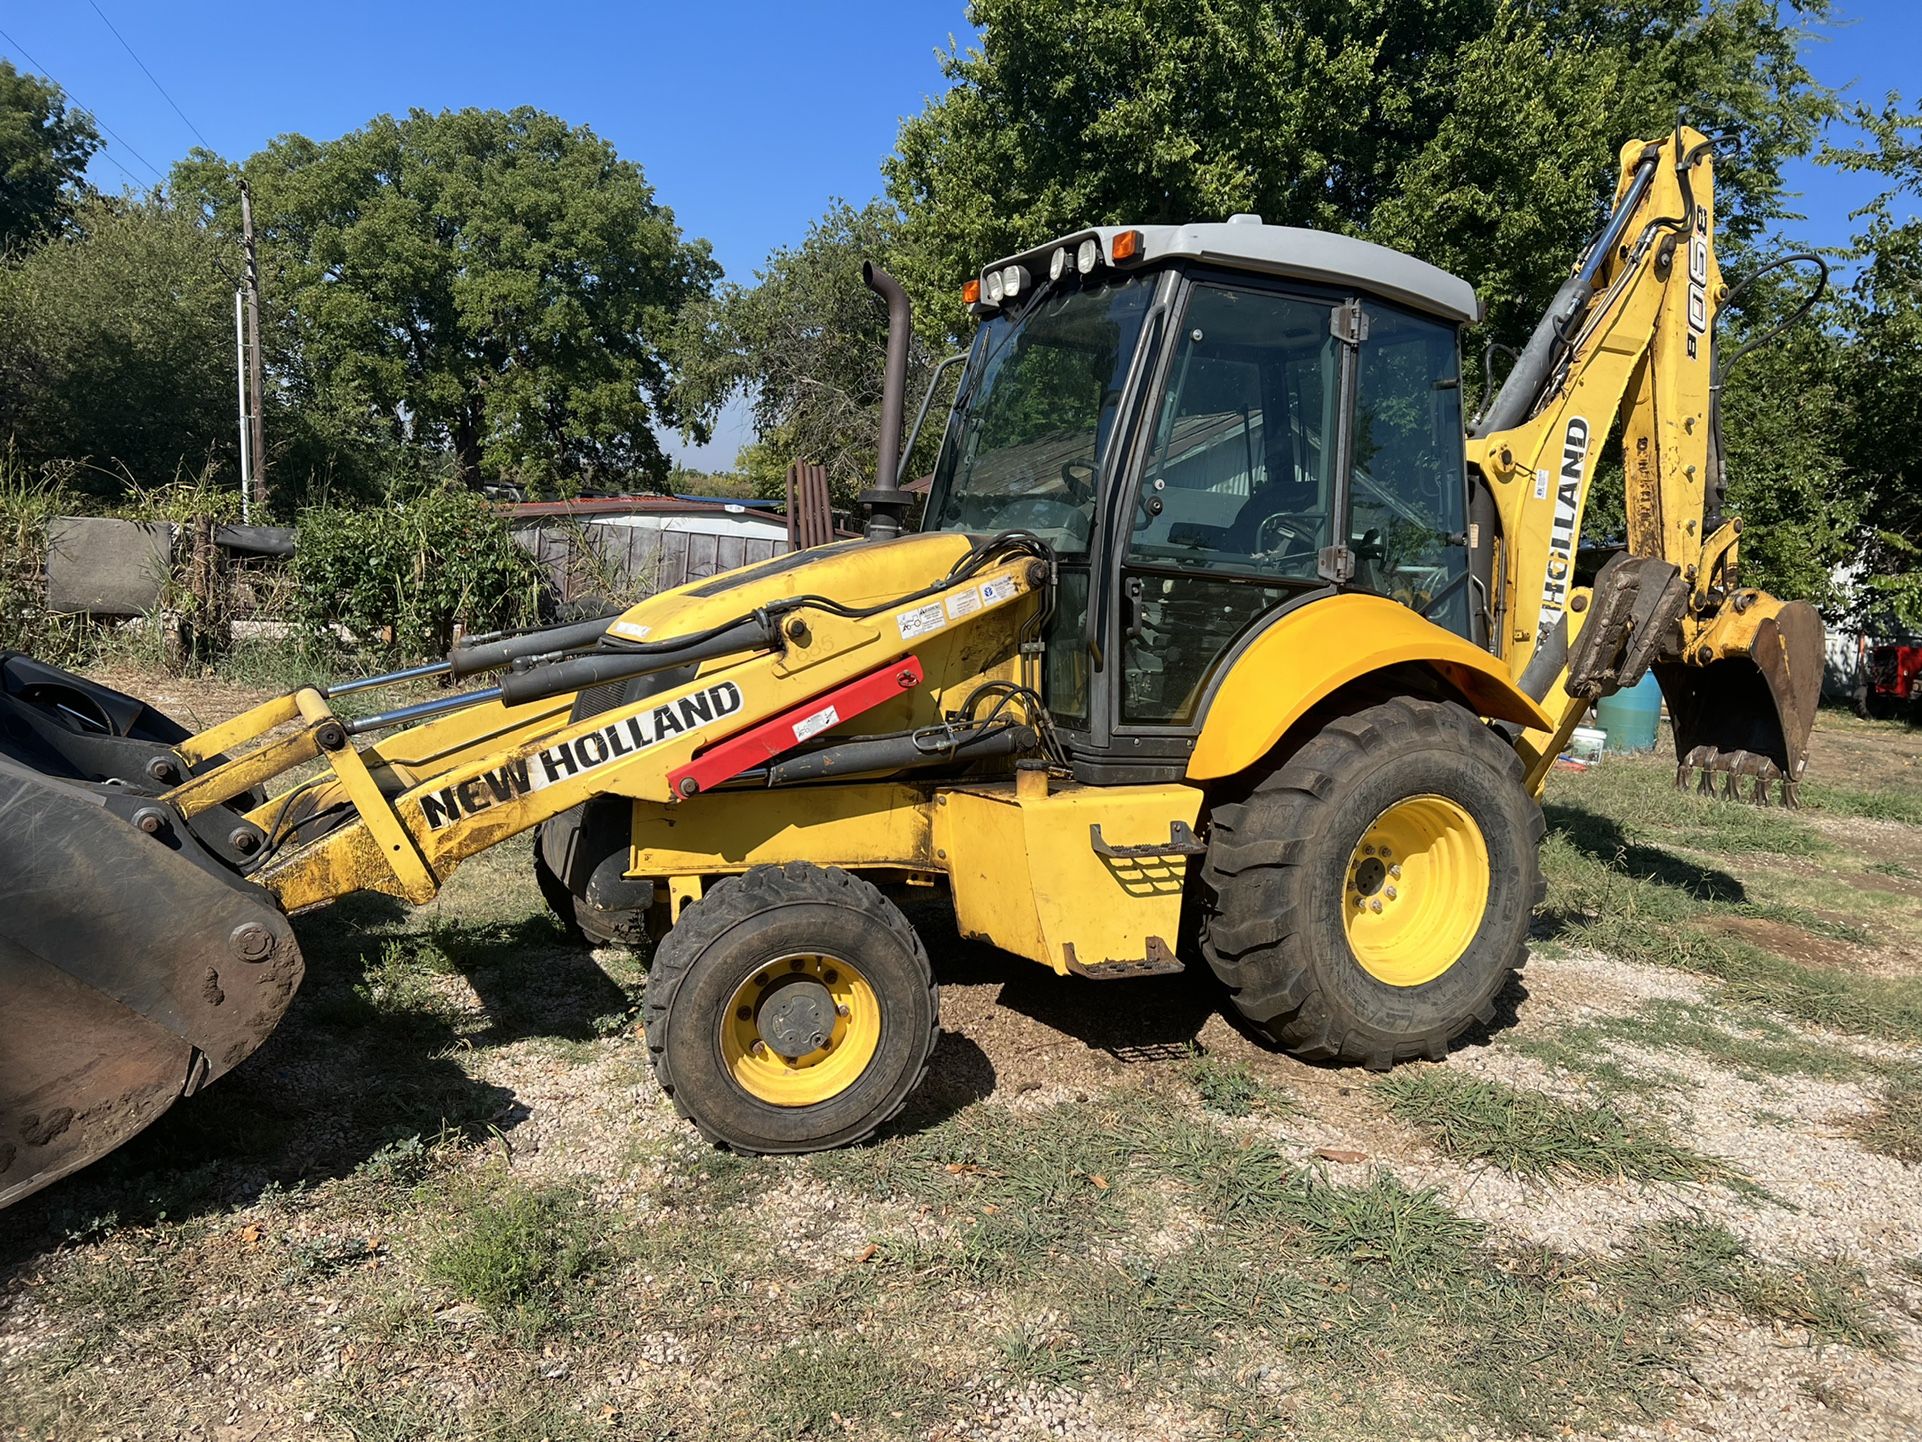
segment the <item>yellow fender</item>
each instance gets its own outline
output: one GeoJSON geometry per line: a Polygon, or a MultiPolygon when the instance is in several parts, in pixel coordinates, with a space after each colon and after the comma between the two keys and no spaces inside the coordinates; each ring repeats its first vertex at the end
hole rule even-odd
{"type": "Polygon", "coordinates": [[[1501,660],[1391,600],[1363,594],[1344,594],[1310,603],[1275,620],[1236,657],[1209,705],[1186,773],[1191,780],[1207,780],[1233,775],[1259,762],[1312,707],[1341,687],[1386,668],[1410,662],[1424,666],[1479,715],[1539,730],[1553,730],[1554,718],[1513,684],[1501,660]]]}

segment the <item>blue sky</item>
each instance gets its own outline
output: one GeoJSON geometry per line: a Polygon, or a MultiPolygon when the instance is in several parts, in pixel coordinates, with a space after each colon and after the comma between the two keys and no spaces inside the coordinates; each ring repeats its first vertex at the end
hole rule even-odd
{"type": "MultiPolygon", "coordinates": [[[[936,54],[953,38],[970,39],[961,0],[836,0],[832,5],[711,0],[690,4],[366,3],[255,5],[113,0],[0,3],[0,54],[59,81],[113,133],[91,176],[104,189],[148,183],[201,138],[220,154],[243,158],[280,132],[331,138],[389,110],[531,104],[592,127],[642,166],[687,233],[709,237],[730,278],[746,281],[771,248],[794,241],[833,196],[862,201],[879,190],[879,161],[891,149],[899,121],[944,87],[936,54]],[[105,22],[111,21],[185,115],[176,112],[105,22]]],[[[1922,84],[1922,7],[1913,0],[1838,0],[1842,17],[1809,52],[1816,75],[1866,101],[1898,88],[1912,105],[1922,84]]],[[[1793,174],[1808,220],[1792,231],[1801,241],[1837,245],[1849,236],[1847,213],[1873,193],[1861,179],[1802,164],[1793,174]]],[[[693,463],[726,466],[748,431],[738,411],[704,452],[673,446],[693,463]]]]}

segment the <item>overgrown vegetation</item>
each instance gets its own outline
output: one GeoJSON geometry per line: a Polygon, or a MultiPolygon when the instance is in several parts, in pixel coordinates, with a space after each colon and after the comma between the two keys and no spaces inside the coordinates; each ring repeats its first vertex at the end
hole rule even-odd
{"type": "Polygon", "coordinates": [[[512,540],[498,512],[473,492],[437,487],[399,503],[374,509],[314,508],[303,512],[294,569],[297,617],[319,646],[338,645],[342,632],[352,645],[413,656],[444,653],[457,626],[490,631],[532,623],[539,610],[539,574],[531,557],[512,540]]]}

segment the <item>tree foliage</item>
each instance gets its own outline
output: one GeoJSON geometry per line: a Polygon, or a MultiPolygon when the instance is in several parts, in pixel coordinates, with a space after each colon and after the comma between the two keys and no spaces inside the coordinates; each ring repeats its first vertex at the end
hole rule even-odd
{"type": "MultiPolygon", "coordinates": [[[[904,123],[883,171],[892,209],[839,207],[816,224],[798,250],[777,252],[757,289],[730,293],[722,307],[731,385],[759,388],[759,444],[745,461],[773,473],[795,455],[830,456],[851,477],[874,446],[874,390],[880,372],[881,315],[853,280],[861,250],[882,255],[910,288],[924,341],[940,348],[970,329],[957,290],[984,262],[1091,223],[1181,222],[1255,211],[1270,222],[1347,231],[1417,254],[1473,280],[1489,311],[1482,333],[1519,341],[1606,210],[1623,142],[1663,136],[1681,117],[1718,138],[1719,230],[1725,261],[1738,273],[1759,238],[1791,217],[1781,167],[1814,147],[1837,102],[1803,64],[1804,27],[1827,14],[1824,0],[1144,0],[1131,4],[975,0],[968,10],[980,40],[943,58],[950,87],[904,123]]],[[[1732,441],[1733,494],[1799,535],[1751,543],[1755,577],[1812,585],[1845,546],[1844,528],[1817,507],[1836,477],[1821,424],[1792,432],[1787,416],[1819,420],[1821,388],[1837,384],[1826,344],[1804,338],[1790,353],[1755,358],[1730,387],[1730,432],[1752,418],[1756,441],[1732,441]]]]}
{"type": "MultiPolygon", "coordinates": [[[[692,311],[684,388],[693,405],[712,411],[736,392],[747,391],[761,443],[742,459],[764,494],[779,494],[786,465],[799,458],[826,466],[835,495],[844,502],[874,483],[888,321],[885,304],[862,283],[863,260],[889,264],[897,249],[899,220],[890,206],[878,201],[859,209],[837,201],[795,247],[776,250],[752,287],[726,286],[710,304],[692,311]]],[[[907,393],[912,407],[924,391],[931,352],[918,341],[911,349],[907,393]]]]}
{"type": "Polygon", "coordinates": [[[902,127],[896,153],[884,166],[890,195],[907,215],[904,248],[919,291],[958,321],[951,289],[985,261],[1089,223],[1182,222],[1256,211],[1270,222],[1346,231],[1409,250],[1477,282],[1497,335],[1517,332],[1545,301],[1603,210],[1614,181],[1611,159],[1624,140],[1664,135],[1679,117],[1723,138],[1723,235],[1738,246],[1785,213],[1781,162],[1810,148],[1835,102],[1802,65],[1798,20],[1826,13],[1826,0],[1412,0],[1143,0],[1129,5],[973,0],[980,46],[944,57],[950,89],[902,127]]]}
{"type": "Polygon", "coordinates": [[[70,108],[60,87],[47,79],[18,71],[11,62],[0,58],[0,253],[30,244],[55,232],[66,222],[74,202],[88,191],[83,176],[89,159],[102,143],[89,114],[70,108]]]}
{"type": "Polygon", "coordinates": [[[501,482],[548,494],[663,480],[669,468],[656,429],[685,422],[674,393],[672,341],[681,307],[709,292],[717,273],[705,241],[687,241],[640,171],[592,132],[531,108],[386,115],[333,142],[285,135],[237,168],[199,150],[174,169],[175,191],[205,208],[216,231],[231,238],[239,231],[237,180],[244,174],[253,193],[270,309],[278,320],[272,359],[282,384],[316,423],[307,467],[334,459],[350,472],[364,468],[366,449],[397,445],[423,466],[443,457],[460,483],[501,482]]]}
{"type": "Polygon", "coordinates": [[[445,653],[457,625],[476,630],[510,628],[536,620],[539,595],[538,570],[530,555],[514,542],[500,513],[471,490],[438,485],[404,500],[373,507],[313,507],[301,512],[294,570],[297,617],[323,645],[345,640],[355,646],[412,657],[445,653]]]}
{"type": "Polygon", "coordinates": [[[1903,115],[1893,98],[1881,110],[1859,110],[1857,118],[1866,143],[1831,155],[1838,165],[1879,176],[1886,189],[1864,212],[1853,259],[1860,265],[1841,303],[1849,340],[1845,386],[1849,404],[1837,444],[1856,470],[1866,526],[1864,605],[1892,608],[1899,622],[1912,632],[1922,632],[1922,448],[1916,441],[1917,418],[1922,415],[1922,217],[1915,212],[1922,195],[1922,115],[1903,115]]]}
{"type": "Polygon", "coordinates": [[[153,486],[214,466],[237,483],[231,286],[217,267],[227,256],[193,216],[161,201],[93,198],[79,204],[65,233],[0,265],[0,438],[11,438],[20,460],[36,466],[60,458],[88,462],[79,474],[99,496],[114,502],[130,484],[153,486]]]}

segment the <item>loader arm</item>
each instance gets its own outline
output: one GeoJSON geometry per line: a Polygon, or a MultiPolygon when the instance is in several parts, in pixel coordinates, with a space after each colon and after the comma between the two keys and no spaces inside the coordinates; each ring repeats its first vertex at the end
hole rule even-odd
{"type": "Polygon", "coordinates": [[[1684,127],[1663,142],[1626,144],[1610,221],[1555,300],[1468,443],[1468,458],[1492,497],[1499,535],[1483,539],[1496,607],[1492,635],[1516,685],[1544,704],[1558,723],[1552,731],[1528,731],[1517,739],[1535,789],[1591,702],[1655,670],[1668,702],[1682,783],[1689,769],[1700,769],[1704,791],[1715,774],[1753,779],[1757,801],[1776,780],[1790,803],[1803,770],[1821,680],[1823,627],[1813,607],[1740,587],[1737,576],[1741,520],[1725,515],[1714,352],[1716,318],[1728,294],[1715,256],[1712,158],[1704,136],[1684,127]],[[1586,588],[1575,585],[1576,550],[1599,456],[1619,424],[1628,544],[1586,588]]]}
{"type": "MultiPolygon", "coordinates": [[[[787,556],[660,594],[601,627],[553,629],[474,649],[499,681],[357,720],[338,714],[328,693],[305,687],[192,736],[105,686],[0,652],[0,865],[17,903],[0,922],[0,1182],[1,1208],[114,1148],[259,1047],[288,1008],[304,970],[288,916],[362,889],[425,902],[463,860],[600,794],[651,801],[668,811],[709,789],[774,784],[817,770],[830,776],[886,773],[932,761],[954,768],[1034,748],[1036,707],[970,709],[976,695],[1021,692],[1021,643],[1049,571],[1031,540],[938,534],[787,556]]],[[[451,661],[337,688],[346,691],[461,667],[451,661]]]]}
{"type": "Polygon", "coordinates": [[[430,899],[461,861],[599,795],[673,804],[729,782],[827,732],[858,736],[863,725],[935,724],[985,680],[1010,680],[1011,631],[1028,609],[1018,605],[1046,576],[1033,557],[1020,553],[930,588],[924,580],[971,554],[967,536],[940,533],[821,561],[805,573],[810,586],[822,584],[821,567],[872,574],[827,599],[756,592],[746,610],[740,590],[697,586],[665,593],[634,608],[609,628],[660,645],[639,695],[596,711],[581,705],[565,658],[509,675],[500,687],[435,704],[453,707],[362,749],[317,690],[285,696],[182,745],[188,760],[258,741],[161,798],[191,816],[318,760],[326,773],[273,793],[246,815],[269,839],[250,875],[293,914],[358,890],[380,891],[417,903],[430,899]],[[733,639],[728,650],[694,661],[671,640],[719,631],[733,639]],[[335,821],[304,841],[287,827],[297,797],[301,814],[335,821]]]}

